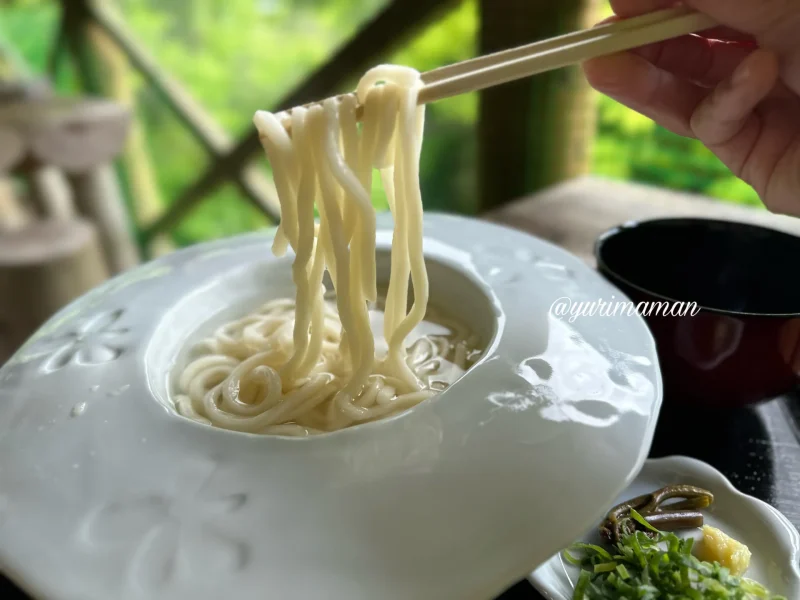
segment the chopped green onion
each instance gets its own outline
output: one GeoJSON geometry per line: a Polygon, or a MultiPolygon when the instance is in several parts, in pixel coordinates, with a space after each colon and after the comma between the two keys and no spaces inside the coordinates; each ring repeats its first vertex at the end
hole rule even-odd
{"type": "Polygon", "coordinates": [[[572,600],[584,600],[586,597],[587,599],[586,592],[590,582],[590,577],[588,572],[584,571],[581,574],[581,575],[575,588],[575,592],[572,600]]]}
{"type": "Polygon", "coordinates": [[[647,529],[655,533],[661,533],[646,521],[635,509],[631,508],[630,511],[630,516],[641,525],[647,529]]]}
{"type": "Polygon", "coordinates": [[[565,550],[563,553],[564,558],[571,564],[577,566],[581,566],[581,559],[573,557],[569,552],[565,550]]]}
{"type": "Polygon", "coordinates": [[[581,550],[592,551],[596,553],[603,558],[610,561],[612,557],[610,553],[601,547],[596,545],[590,544],[581,543],[577,543],[572,546],[573,549],[581,550]]]}
{"type": "Polygon", "coordinates": [[[596,573],[610,572],[615,570],[617,566],[617,562],[610,562],[608,563],[603,563],[595,565],[593,571],[596,573]]]}
{"type": "MultiPolygon", "coordinates": [[[[592,544],[575,544],[564,554],[566,559],[582,569],[572,600],[788,600],[781,596],[774,595],[761,585],[748,579],[731,575],[729,570],[716,563],[702,562],[692,554],[693,538],[681,539],[673,533],[656,531],[651,532],[637,531],[624,537],[608,549],[592,544]]],[[[631,517],[639,523],[642,516],[631,510],[631,517]]]]}

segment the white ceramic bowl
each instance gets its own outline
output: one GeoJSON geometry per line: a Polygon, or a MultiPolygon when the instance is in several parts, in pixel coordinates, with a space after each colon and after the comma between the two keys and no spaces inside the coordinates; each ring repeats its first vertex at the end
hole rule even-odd
{"type": "MultiPolygon", "coordinates": [[[[170,377],[187,344],[208,329],[271,298],[293,296],[288,257],[278,260],[269,253],[272,231],[191,247],[117,277],[57,313],[0,372],[0,568],[33,596],[55,600],[273,598],[484,600],[497,594],[586,530],[637,474],[646,458],[662,396],[654,343],[642,319],[623,315],[562,321],[550,314],[551,303],[568,295],[573,301],[622,299],[617,291],[575,257],[535,238],[477,220],[428,214],[424,224],[433,302],[447,304],[487,336],[488,348],[480,362],[446,392],[393,419],[307,439],[259,436],[223,431],[177,416],[170,401],[170,377]]],[[[379,247],[384,267],[392,235],[387,215],[380,217],[379,247]]]]}

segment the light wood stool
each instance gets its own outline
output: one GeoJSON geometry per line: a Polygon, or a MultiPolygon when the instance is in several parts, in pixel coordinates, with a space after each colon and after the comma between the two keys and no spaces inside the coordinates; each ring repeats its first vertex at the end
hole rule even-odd
{"type": "Polygon", "coordinates": [[[68,303],[107,279],[108,274],[95,228],[87,221],[79,219],[66,220],[40,220],[11,231],[0,232],[0,365],[53,314],[68,303]]]}

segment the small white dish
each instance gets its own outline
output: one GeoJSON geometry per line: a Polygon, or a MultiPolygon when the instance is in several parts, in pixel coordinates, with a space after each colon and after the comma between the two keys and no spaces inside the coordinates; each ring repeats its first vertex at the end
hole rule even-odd
{"type": "MultiPolygon", "coordinates": [[[[59,312],[0,371],[0,568],[34,597],[50,600],[217,600],[221,597],[350,600],[467,600],[492,598],[602,517],[602,507],[629,484],[646,459],[663,393],[654,342],[642,318],[625,314],[563,321],[551,315],[550,306],[559,299],[614,302],[621,294],[574,256],[534,237],[473,219],[426,214],[425,248],[433,298],[486,334],[489,346],[478,364],[445,392],[397,417],[307,439],[249,435],[213,428],[179,416],[171,403],[169,381],[187,343],[208,329],[276,297],[294,297],[289,257],[274,258],[270,251],[273,232],[242,236],[182,250],[113,279],[59,312]]],[[[391,239],[390,215],[379,217],[379,265],[385,275],[391,239]]]]}
{"type": "MultiPolygon", "coordinates": [[[[774,594],[782,595],[791,600],[800,598],[800,533],[779,511],[762,501],[738,491],[724,475],[706,463],[689,457],[674,456],[648,460],[634,482],[614,501],[607,504],[606,511],[619,503],[673,484],[685,483],[706,489],[714,494],[715,500],[711,507],[704,511],[706,524],[720,529],[735,539],[747,545],[752,553],[751,565],[745,576],[764,585],[774,594]]],[[[559,552],[529,576],[530,583],[548,600],[571,600],[580,570],[562,558],[559,552]]],[[[600,539],[596,526],[579,541],[598,543],[600,539]]],[[[699,531],[693,534],[695,538],[700,538],[699,531]]]]}

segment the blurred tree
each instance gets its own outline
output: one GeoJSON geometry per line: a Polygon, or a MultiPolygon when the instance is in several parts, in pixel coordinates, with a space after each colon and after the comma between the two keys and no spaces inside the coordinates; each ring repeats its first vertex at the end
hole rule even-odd
{"type": "MultiPolygon", "coordinates": [[[[330,56],[358,27],[384,5],[385,0],[169,0],[116,0],[120,11],[143,45],[235,136],[249,126],[253,112],[271,104],[330,56]]],[[[709,194],[734,202],[758,204],[754,191],[734,177],[697,141],[680,139],[606,97],[599,100],[597,137],[591,159],[594,173],[709,194]]],[[[475,174],[477,99],[474,93],[428,106],[421,172],[425,208],[473,213],[477,205],[475,174]]],[[[169,203],[207,162],[206,155],[150,90],[134,79],[134,89],[162,197],[169,203]]],[[[474,56],[479,25],[477,0],[465,0],[435,24],[418,33],[408,45],[391,56],[375,59],[411,65],[421,71],[474,56]]],[[[0,9],[0,37],[9,40],[36,72],[44,73],[59,14],[54,0],[19,0],[0,9]]],[[[224,187],[179,226],[174,236],[181,245],[263,226],[265,220],[245,202],[234,187],[224,187]]],[[[62,68],[57,85],[62,92],[73,93],[77,90],[71,68],[62,68]]],[[[385,199],[379,196],[375,204],[385,209],[385,199]]]]}

